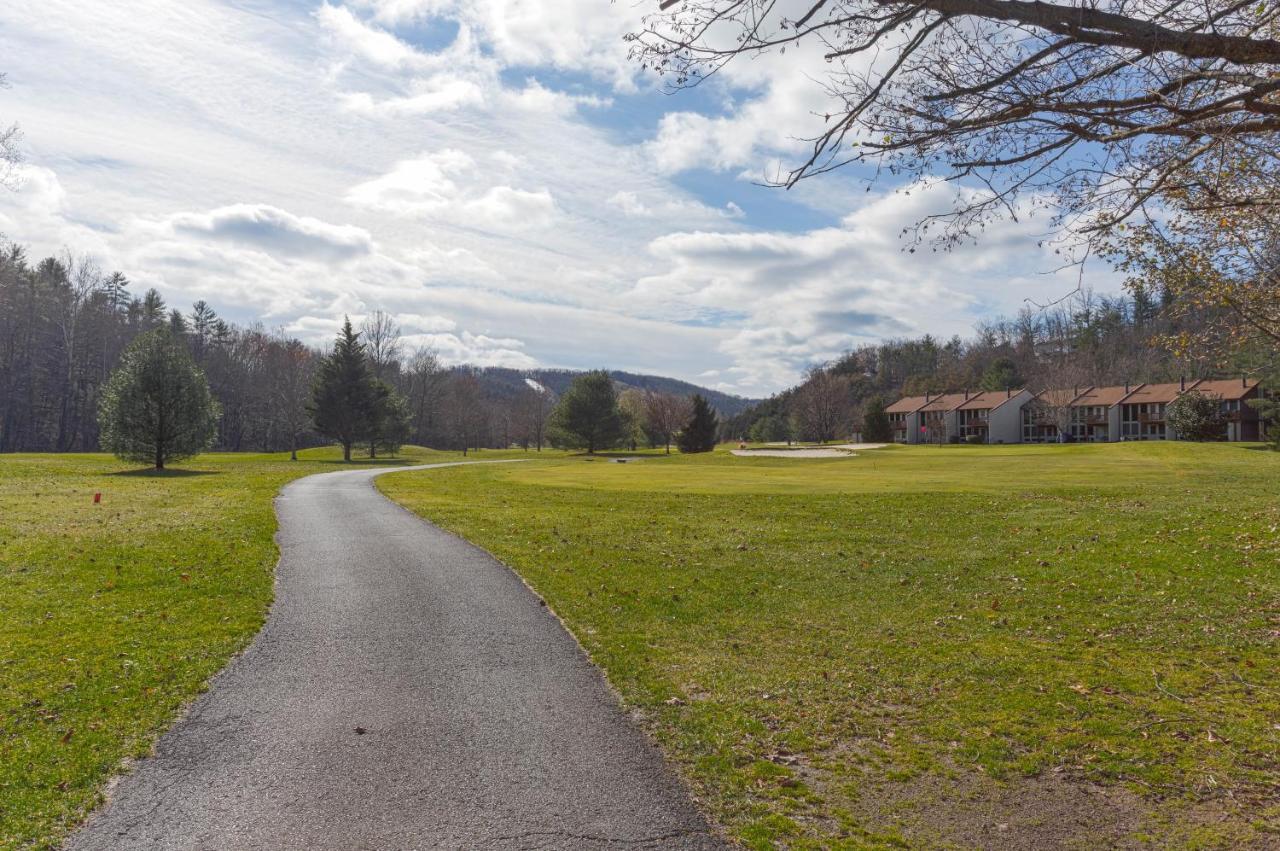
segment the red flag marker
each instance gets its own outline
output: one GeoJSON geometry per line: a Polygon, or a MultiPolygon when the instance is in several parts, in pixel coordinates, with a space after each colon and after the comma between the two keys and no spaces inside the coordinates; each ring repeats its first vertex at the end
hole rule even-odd
{"type": "Polygon", "coordinates": [[[95,505],[101,503],[101,492],[95,492],[93,501],[95,505]]]}

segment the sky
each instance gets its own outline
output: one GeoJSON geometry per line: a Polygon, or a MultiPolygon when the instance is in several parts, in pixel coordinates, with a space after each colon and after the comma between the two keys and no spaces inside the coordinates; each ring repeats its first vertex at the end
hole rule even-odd
{"type": "Polygon", "coordinates": [[[624,37],[653,5],[622,0],[244,0],[8,0],[0,5],[0,66],[11,86],[0,92],[0,124],[20,123],[26,160],[18,191],[0,190],[0,233],[39,256],[70,251],[128,275],[135,295],[152,286],[177,308],[205,298],[226,319],[280,328],[313,344],[327,343],[343,319],[383,309],[397,316],[409,346],[432,346],[445,362],[514,367],[610,368],[667,375],[744,396],[766,396],[793,384],[805,370],[862,343],[899,336],[971,334],[975,322],[1064,295],[1078,283],[1076,270],[1058,270],[1041,218],[997,223],[975,247],[909,252],[900,231],[923,216],[947,210],[962,187],[865,182],[864,175],[843,171],[784,190],[760,184],[800,158],[826,107],[821,56],[800,50],[735,64],[697,89],[672,93],[630,58],[624,37]]]}

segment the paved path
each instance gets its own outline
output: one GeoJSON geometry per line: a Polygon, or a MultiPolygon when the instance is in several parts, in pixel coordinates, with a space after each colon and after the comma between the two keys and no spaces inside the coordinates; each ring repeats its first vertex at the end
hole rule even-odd
{"type": "Polygon", "coordinates": [[[286,487],[277,502],[281,551],[276,601],[263,632],[159,742],[156,753],[120,781],[107,804],[69,844],[71,849],[595,849],[721,849],[652,744],[630,724],[600,675],[559,623],[513,573],[482,551],[400,509],[373,489],[372,481],[383,469],[312,475],[286,487]]]}

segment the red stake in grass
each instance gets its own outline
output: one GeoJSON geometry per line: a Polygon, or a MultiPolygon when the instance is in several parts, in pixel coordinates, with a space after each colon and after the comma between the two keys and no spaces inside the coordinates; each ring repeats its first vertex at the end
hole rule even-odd
{"type": "Polygon", "coordinates": [[[99,504],[101,501],[101,492],[95,492],[93,502],[95,504],[99,504]]]}

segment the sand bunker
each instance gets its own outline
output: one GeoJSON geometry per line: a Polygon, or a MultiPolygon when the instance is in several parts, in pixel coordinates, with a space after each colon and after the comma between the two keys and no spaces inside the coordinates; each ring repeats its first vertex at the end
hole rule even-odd
{"type": "Polygon", "coordinates": [[[879,443],[851,443],[819,447],[803,447],[787,448],[776,446],[760,449],[731,449],[732,455],[744,457],[758,456],[766,457],[807,458],[822,458],[849,457],[855,455],[857,450],[867,450],[883,448],[887,444],[879,443]]]}

